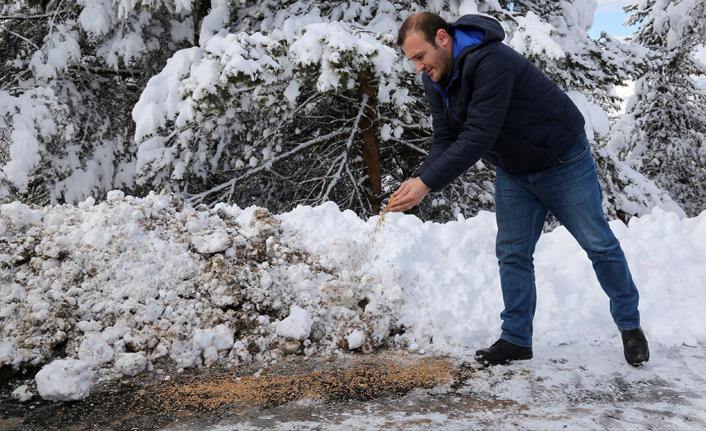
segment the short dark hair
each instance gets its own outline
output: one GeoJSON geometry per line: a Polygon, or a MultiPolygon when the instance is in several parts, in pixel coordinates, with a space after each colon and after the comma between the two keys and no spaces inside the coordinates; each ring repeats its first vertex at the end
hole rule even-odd
{"type": "Polygon", "coordinates": [[[410,16],[405,20],[399,30],[398,34],[397,45],[401,46],[409,35],[416,33],[422,34],[429,43],[436,46],[435,38],[438,30],[442,29],[446,31],[449,35],[453,36],[453,31],[450,25],[442,18],[436,14],[428,12],[422,12],[410,16]]]}

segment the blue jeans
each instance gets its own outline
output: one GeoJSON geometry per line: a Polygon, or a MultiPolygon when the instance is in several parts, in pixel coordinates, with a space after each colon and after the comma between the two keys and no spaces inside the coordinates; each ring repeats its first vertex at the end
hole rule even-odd
{"type": "Polygon", "coordinates": [[[498,229],[496,248],[496,254],[499,261],[501,285],[505,308],[501,315],[503,321],[501,338],[514,344],[527,347],[532,346],[533,322],[536,306],[536,291],[533,258],[533,254],[549,211],[562,223],[587,253],[602,288],[610,299],[610,312],[618,328],[625,330],[634,329],[641,325],[638,308],[639,295],[633,280],[624,254],[603,213],[601,192],[595,164],[585,134],[554,163],[546,169],[532,172],[509,172],[498,168],[495,200],[498,229]]]}

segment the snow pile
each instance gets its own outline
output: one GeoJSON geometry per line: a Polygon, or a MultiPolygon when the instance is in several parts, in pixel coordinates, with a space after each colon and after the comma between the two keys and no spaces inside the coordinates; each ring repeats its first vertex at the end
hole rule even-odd
{"type": "MultiPolygon", "coordinates": [[[[361,282],[344,270],[318,264],[319,259],[298,246],[297,237],[282,238],[280,223],[263,208],[242,209],[220,205],[215,209],[189,207],[173,196],[152,194],[144,199],[123,196],[122,192],[110,192],[107,201],[96,206],[93,199],[75,206],[29,207],[18,202],[0,206],[0,329],[0,366],[16,369],[36,369],[58,357],[76,358],[103,377],[138,374],[145,370],[168,365],[179,367],[271,360],[290,353],[314,353],[346,346],[346,336],[355,329],[367,333],[363,342],[356,338],[355,347],[369,351],[379,346],[388,335],[389,316],[380,325],[379,306],[366,314],[358,303],[368,282],[361,282]]],[[[55,395],[52,388],[45,390],[49,397],[74,397],[76,392],[55,395]]],[[[72,368],[65,366],[59,376],[71,378],[72,368]]]]}
{"type": "MultiPolygon", "coordinates": [[[[366,221],[329,203],[318,207],[301,207],[275,218],[264,208],[220,205],[213,209],[185,206],[178,198],[164,194],[139,199],[111,191],[106,202],[96,205],[91,198],[77,207],[67,205],[33,208],[17,203],[0,206],[0,367],[17,371],[44,368],[37,376],[41,396],[53,399],[77,399],[87,395],[94,374],[99,378],[138,374],[156,368],[243,364],[251,361],[268,362],[289,354],[330,355],[340,350],[371,351],[381,346],[395,349],[457,351],[486,345],[498,338],[502,305],[494,247],[496,230],[493,213],[442,224],[421,221],[412,215],[390,214],[359,270],[360,255],[378,219],[366,221]]],[[[622,243],[640,292],[643,327],[652,343],[696,345],[706,340],[706,325],[700,315],[706,306],[706,213],[690,220],[656,209],[651,214],[631,221],[628,227],[616,221],[610,225],[622,243]]],[[[564,227],[560,227],[540,238],[535,257],[538,292],[535,339],[537,345],[620,343],[609,312],[608,299],[598,285],[589,260],[564,227]]]]}

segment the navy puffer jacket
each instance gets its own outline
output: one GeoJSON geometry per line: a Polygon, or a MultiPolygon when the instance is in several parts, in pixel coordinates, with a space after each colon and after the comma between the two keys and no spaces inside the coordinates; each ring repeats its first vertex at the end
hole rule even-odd
{"type": "Polygon", "coordinates": [[[576,106],[566,94],[525,57],[502,43],[504,32],[497,20],[479,15],[466,15],[451,25],[455,32],[482,30],[484,38],[480,43],[463,48],[453,61],[453,65],[446,80],[435,83],[424,73],[423,80],[433,119],[433,142],[427,158],[416,174],[432,190],[439,191],[451,183],[482,158],[496,167],[516,172],[534,171],[547,167],[575,142],[584,129],[584,119],[576,106]]]}

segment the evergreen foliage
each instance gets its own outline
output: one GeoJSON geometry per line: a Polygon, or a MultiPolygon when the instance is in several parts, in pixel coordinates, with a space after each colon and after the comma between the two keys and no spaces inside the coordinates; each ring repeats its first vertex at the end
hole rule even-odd
{"type": "Polygon", "coordinates": [[[611,141],[611,147],[636,170],[652,180],[682,206],[689,216],[697,216],[706,206],[706,93],[697,85],[692,76],[706,74],[706,67],[695,60],[694,53],[697,47],[706,43],[706,2],[694,0],[669,1],[651,0],[628,6],[627,11],[632,12],[630,23],[642,22],[633,40],[649,49],[649,68],[637,80],[635,94],[630,101],[623,117],[615,126],[611,141]]]}
{"type": "Polygon", "coordinates": [[[50,0],[42,2],[13,1],[0,6],[0,109],[0,156],[2,163],[0,174],[0,197],[3,201],[20,200],[28,203],[43,204],[62,202],[76,203],[90,196],[101,198],[112,188],[132,188],[136,147],[133,139],[134,125],[130,113],[148,79],[159,71],[173,52],[193,42],[192,14],[178,4],[158,1],[135,5],[131,2],[50,0]]]}
{"type": "MultiPolygon", "coordinates": [[[[243,207],[256,204],[280,213],[300,204],[316,205],[330,200],[365,217],[377,213],[387,197],[420,166],[432,141],[431,121],[420,77],[395,44],[397,29],[408,15],[428,9],[451,21],[466,13],[485,13],[499,20],[506,32],[505,43],[527,56],[573,98],[584,114],[606,192],[605,209],[612,218],[642,215],[657,205],[680,211],[661,190],[621,161],[613,147],[605,147],[610,127],[605,112],[617,107],[613,87],[642,74],[652,65],[636,43],[625,44],[607,35],[596,41],[588,36],[596,1],[417,1],[361,0],[357,1],[151,0],[136,3],[128,0],[51,0],[45,5],[16,0],[0,8],[0,52],[5,60],[0,66],[0,201],[19,199],[31,203],[76,203],[91,195],[99,199],[115,187],[137,195],[164,188],[194,203],[234,202],[243,207]]],[[[423,219],[444,221],[493,209],[494,171],[481,162],[443,191],[432,195],[413,211],[423,219]]]]}

